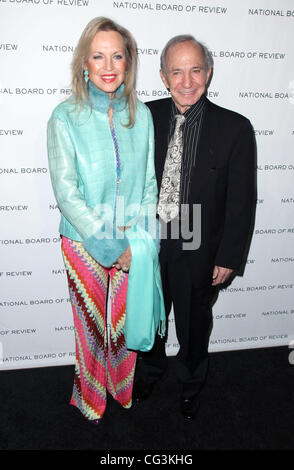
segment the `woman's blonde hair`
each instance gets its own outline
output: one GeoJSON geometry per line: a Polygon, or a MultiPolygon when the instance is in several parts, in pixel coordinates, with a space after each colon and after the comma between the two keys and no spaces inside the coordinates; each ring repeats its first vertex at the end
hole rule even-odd
{"type": "Polygon", "coordinates": [[[84,79],[84,66],[88,58],[91,44],[96,34],[100,31],[116,31],[122,36],[125,45],[126,63],[126,73],[124,83],[124,90],[123,95],[127,102],[129,110],[129,121],[126,127],[132,127],[135,121],[136,105],[136,94],[135,87],[137,63],[137,49],[135,40],[129,31],[115,22],[108,18],[102,17],[97,17],[90,21],[83,31],[75,50],[71,66],[72,72],[72,89],[77,104],[83,105],[89,98],[88,87],[84,79]]]}

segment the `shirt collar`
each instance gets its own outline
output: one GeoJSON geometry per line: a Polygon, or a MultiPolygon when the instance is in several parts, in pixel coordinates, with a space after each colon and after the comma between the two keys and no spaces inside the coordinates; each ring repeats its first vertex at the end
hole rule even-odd
{"type": "MultiPolygon", "coordinates": [[[[187,111],[183,114],[185,117],[185,125],[186,123],[190,126],[194,126],[197,122],[200,116],[200,115],[204,108],[206,103],[206,99],[205,95],[202,95],[200,99],[193,105],[189,107],[187,111]]],[[[172,102],[172,119],[174,119],[175,115],[179,114],[179,111],[174,102],[172,102]]]]}

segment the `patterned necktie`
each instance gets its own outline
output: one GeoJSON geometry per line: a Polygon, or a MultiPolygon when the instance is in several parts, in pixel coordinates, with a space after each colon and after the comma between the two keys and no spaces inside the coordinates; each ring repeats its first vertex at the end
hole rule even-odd
{"type": "Polygon", "coordinates": [[[169,222],[177,216],[179,212],[180,187],[181,173],[181,164],[183,148],[182,135],[182,131],[181,127],[185,120],[184,115],[175,115],[176,123],[174,133],[169,143],[163,173],[159,198],[158,209],[158,214],[166,223],[169,222]]]}

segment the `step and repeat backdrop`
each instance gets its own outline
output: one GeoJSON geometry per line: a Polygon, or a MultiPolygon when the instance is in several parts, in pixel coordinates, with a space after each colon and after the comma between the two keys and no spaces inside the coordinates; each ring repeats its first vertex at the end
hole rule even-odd
{"type": "MultiPolygon", "coordinates": [[[[221,290],[214,308],[214,324],[210,342],[210,352],[239,349],[290,345],[294,337],[294,204],[293,177],[294,111],[294,0],[207,0],[123,1],[101,0],[0,0],[0,194],[0,369],[10,369],[72,364],[75,356],[73,322],[58,233],[59,213],[50,184],[46,150],[46,124],[54,107],[70,95],[70,65],[74,48],[85,25],[96,16],[108,16],[128,28],[136,38],[139,58],[137,95],[143,102],[169,96],[159,77],[159,58],[162,49],[168,39],[177,34],[190,33],[207,45],[212,52],[215,64],[213,77],[207,96],[215,103],[245,115],[250,119],[255,131],[257,150],[257,184],[256,219],[246,267],[242,276],[237,276],[227,288],[221,290]]],[[[173,318],[171,313],[167,351],[168,355],[176,354],[178,347],[173,318]]]]}

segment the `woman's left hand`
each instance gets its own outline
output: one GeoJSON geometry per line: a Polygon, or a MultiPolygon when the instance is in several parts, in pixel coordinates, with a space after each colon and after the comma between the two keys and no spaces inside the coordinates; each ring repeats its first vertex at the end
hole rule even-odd
{"type": "Polygon", "coordinates": [[[115,264],[115,266],[117,269],[121,269],[125,272],[128,272],[130,268],[132,254],[131,256],[131,250],[129,245],[128,247],[124,253],[120,256],[115,264]]]}

